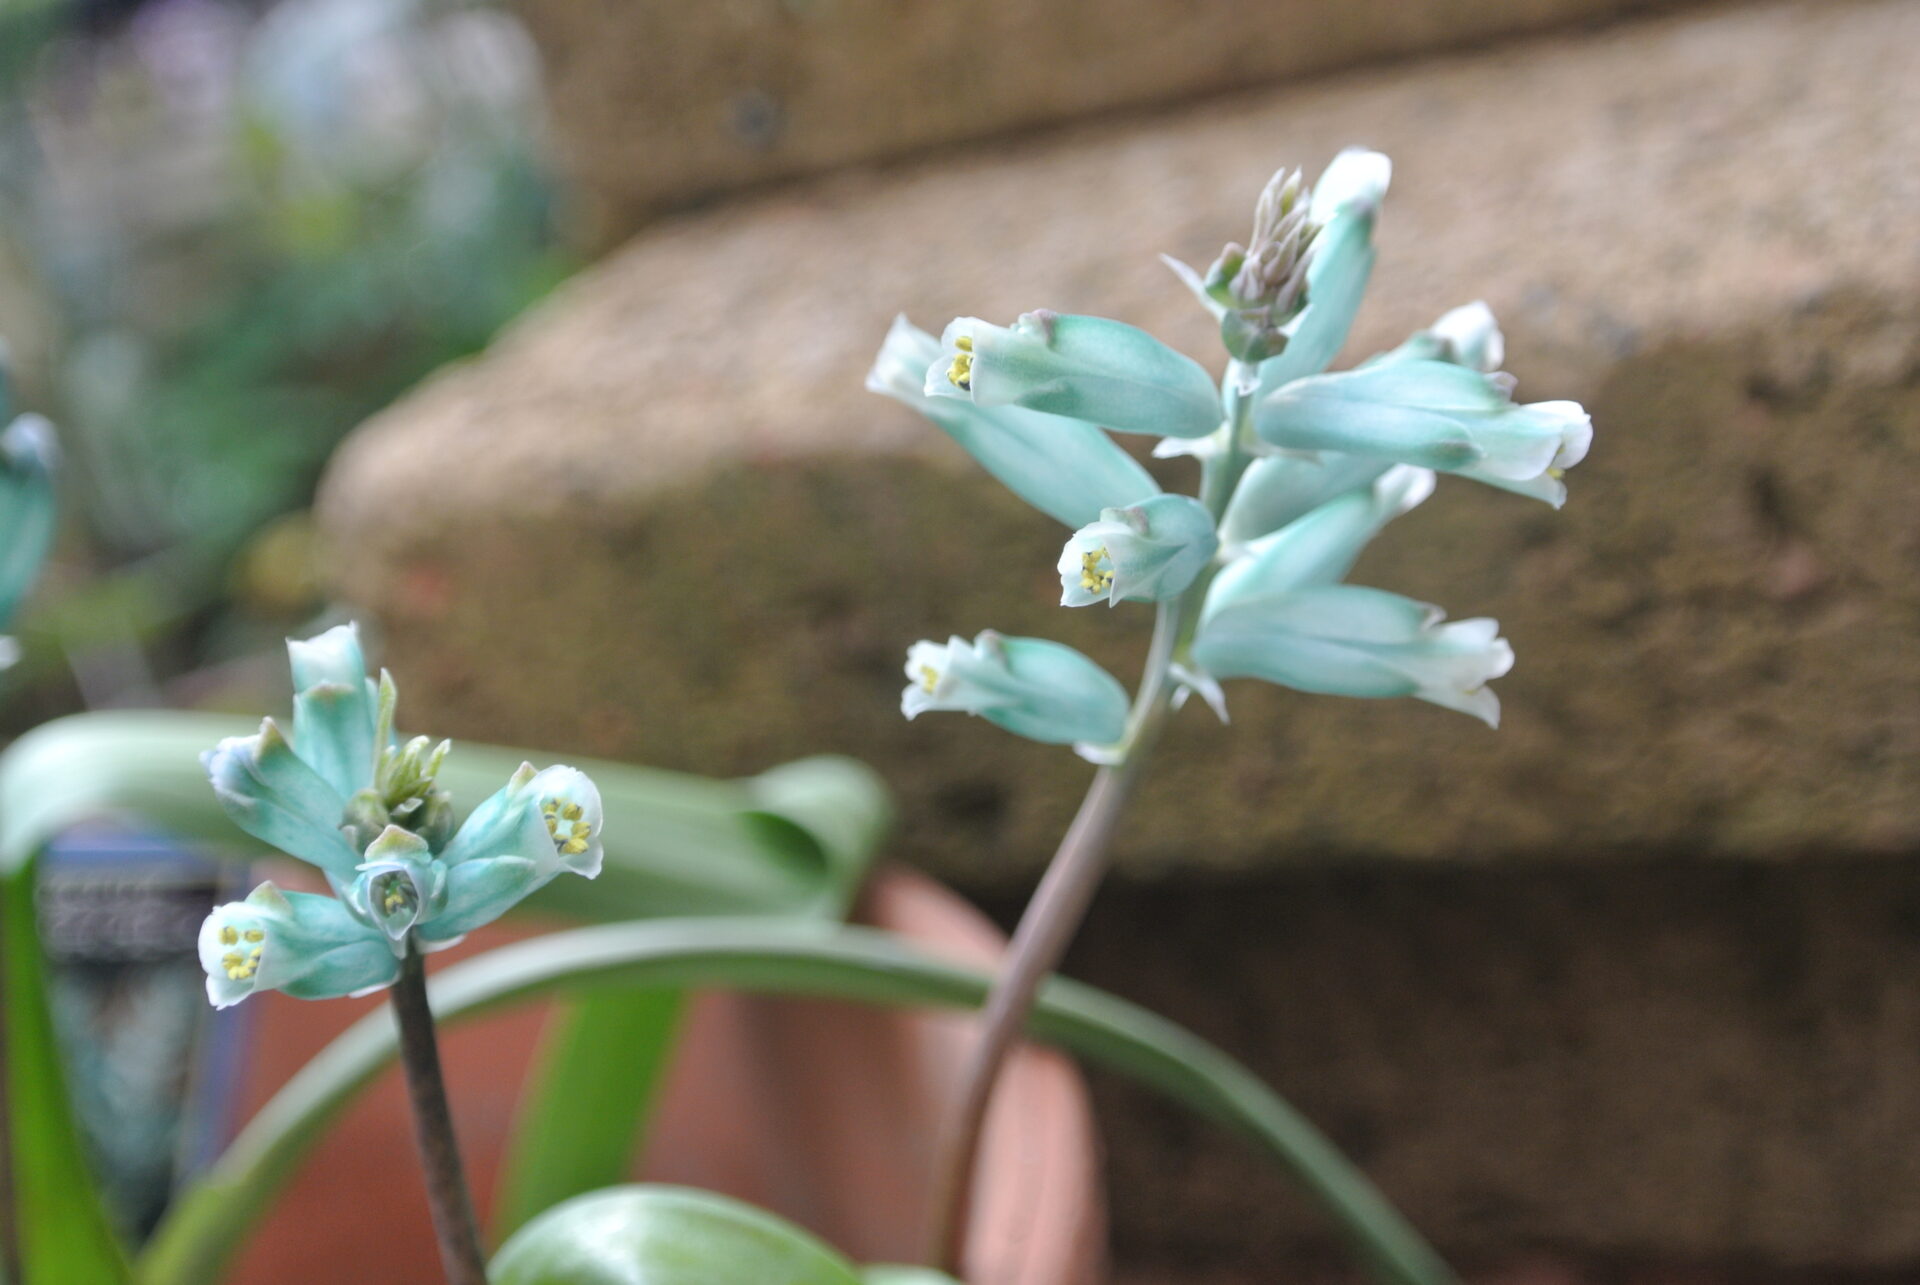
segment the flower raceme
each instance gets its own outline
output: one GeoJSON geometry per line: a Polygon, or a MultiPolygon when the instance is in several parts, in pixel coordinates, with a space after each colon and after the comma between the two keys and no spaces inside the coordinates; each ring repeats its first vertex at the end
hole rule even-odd
{"type": "Polygon", "coordinates": [[[229,738],[202,756],[217,798],[231,819],[254,839],[319,868],[334,895],[285,892],[265,883],[244,901],[217,907],[204,923],[198,943],[212,1003],[224,1008],[259,990],[280,989],[301,998],[323,998],[375,990],[394,982],[409,945],[435,949],[492,920],[563,872],[593,877],[600,869],[602,806],[592,781],[574,768],[523,766],[456,829],[450,800],[435,779],[449,746],[422,738],[398,744],[391,727],[398,694],[390,675],[368,679],[356,629],[349,624],[288,646],[296,687],[292,736],[268,718],[254,736],[229,738]]]}
{"type": "MultiPolygon", "coordinates": [[[[1123,322],[1036,309],[1004,327],[964,316],[950,323],[937,343],[901,318],[887,337],[868,385],[922,411],[1025,500],[1076,529],[1057,559],[1063,605],[1154,601],[1168,638],[1141,692],[1198,691],[1222,709],[1217,680],[1246,676],[1314,693],[1420,699],[1496,723],[1500,706],[1486,684],[1509,670],[1514,654],[1491,619],[1447,622],[1438,607],[1344,581],[1368,542],[1433,492],[1437,472],[1562,505],[1565,473],[1587,455],[1593,429],[1584,409],[1571,401],[1514,402],[1501,331],[1485,302],[1457,307],[1395,347],[1340,373],[1326,373],[1346,341],[1376,260],[1373,238],[1392,173],[1386,156],[1348,148],[1308,187],[1297,171],[1281,171],[1261,194],[1249,245],[1229,244],[1206,274],[1167,260],[1219,325],[1230,362],[1217,384],[1198,363],[1123,322]],[[1204,472],[1200,498],[1165,492],[1107,434],[1157,434],[1156,456],[1195,456],[1204,472]]],[[[919,642],[910,649],[903,711],[966,710],[1034,740],[1073,744],[1101,762],[1125,755],[1136,718],[1119,683],[1080,653],[1047,641],[985,632],[973,641],[919,642]]]]}

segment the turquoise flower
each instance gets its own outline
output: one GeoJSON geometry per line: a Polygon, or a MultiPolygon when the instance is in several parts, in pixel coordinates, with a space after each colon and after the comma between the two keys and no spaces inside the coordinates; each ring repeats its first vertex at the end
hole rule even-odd
{"type": "Polygon", "coordinates": [[[1207,618],[1192,647],[1192,662],[1205,677],[1191,685],[1202,691],[1207,680],[1253,677],[1306,692],[1367,698],[1412,697],[1467,713],[1497,727],[1500,702],[1485,684],[1509,671],[1514,655],[1491,618],[1445,623],[1441,609],[1380,590],[1336,583],[1239,597],[1207,618]]]}
{"type": "Polygon", "coordinates": [[[198,937],[198,956],[207,976],[208,997],[216,1008],[228,1008],[260,990],[279,989],[300,998],[325,998],[369,993],[391,984],[398,976],[399,962],[379,933],[354,916],[342,902],[325,895],[281,891],[270,882],[261,884],[243,901],[218,906],[204,921],[198,937]]]}
{"type": "Polygon", "coordinates": [[[1048,640],[1003,636],[991,630],[980,633],[972,643],[955,636],[945,645],[923,640],[910,647],[905,672],[911,681],[902,694],[902,711],[909,720],[928,710],[953,710],[981,716],[1016,734],[1047,743],[1102,747],[1119,742],[1125,730],[1129,699],[1123,686],[1099,665],[1072,648],[1048,640]]]}
{"type": "MultiPolygon", "coordinates": [[[[57,461],[57,448],[51,425],[41,417],[29,414],[16,417],[0,435],[0,628],[5,626],[34,582],[52,545],[56,518],[53,474],[57,461]]],[[[6,406],[4,381],[0,379],[0,417],[4,417],[6,406]]]]}
{"type": "Polygon", "coordinates": [[[1080,529],[1067,542],[1057,563],[1062,585],[1062,606],[1082,606],[1104,601],[1113,606],[1122,600],[1159,601],[1180,595],[1210,561],[1220,545],[1210,513],[1196,499],[1181,495],[1161,495],[1134,506],[1104,509],[1099,520],[1080,529]]]}
{"type": "Polygon", "coordinates": [[[1096,426],[1016,406],[982,406],[966,399],[926,395],[927,370],[940,358],[940,342],[901,317],[894,321],[866,382],[867,389],[892,397],[923,413],[996,478],[1026,502],[1072,528],[1096,521],[1103,509],[1131,504],[1159,494],[1161,489],[1145,469],[1096,426]]]}
{"type": "Polygon", "coordinates": [[[1237,548],[1236,555],[1210,583],[1202,611],[1203,620],[1242,598],[1341,582],[1367,545],[1387,523],[1416,507],[1432,494],[1435,480],[1432,471],[1408,466],[1389,466],[1380,476],[1311,509],[1281,529],[1237,548]]]}
{"type": "Polygon", "coordinates": [[[1429,470],[1394,465],[1372,482],[1314,508],[1278,531],[1248,543],[1209,585],[1200,625],[1181,681],[1220,711],[1219,680],[1247,676],[1314,693],[1367,697],[1410,696],[1469,713],[1497,726],[1500,705],[1486,684],[1512,666],[1512,652],[1491,619],[1445,623],[1439,609],[1379,590],[1340,584],[1366,545],[1385,524],[1423,502],[1432,492],[1435,478],[1429,470]]]}
{"type": "Polygon", "coordinates": [[[222,1007],[261,989],[282,989],[306,999],[346,994],[389,985],[410,945],[435,949],[494,919],[563,872],[593,878],[601,869],[603,811],[598,791],[585,775],[570,767],[522,768],[455,829],[451,801],[436,779],[450,746],[419,737],[400,745],[391,731],[398,694],[390,675],[368,680],[356,628],[348,624],[289,646],[296,689],[292,736],[268,718],[254,736],[229,738],[202,757],[217,798],[238,826],[259,841],[320,868],[335,895],[283,894],[266,884],[245,902],[218,907],[203,926],[200,948],[211,1000],[222,1007]]]}
{"type": "Polygon", "coordinates": [[[1043,310],[1024,314],[1010,327],[995,326],[976,318],[956,318],[941,337],[942,351],[926,372],[924,390],[928,396],[964,400],[979,406],[1016,406],[1101,425],[1119,431],[1193,439],[1218,430],[1225,416],[1215,383],[1204,367],[1136,327],[1098,317],[1063,315],[1043,310]]]}
{"type": "Polygon", "coordinates": [[[1255,430],[1269,445],[1294,450],[1330,450],[1437,469],[1558,504],[1565,499],[1559,476],[1585,458],[1592,437],[1591,421],[1582,407],[1568,400],[1519,405],[1511,401],[1512,378],[1445,361],[1418,359],[1379,362],[1346,372],[1300,378],[1263,397],[1255,411],[1255,430]]]}

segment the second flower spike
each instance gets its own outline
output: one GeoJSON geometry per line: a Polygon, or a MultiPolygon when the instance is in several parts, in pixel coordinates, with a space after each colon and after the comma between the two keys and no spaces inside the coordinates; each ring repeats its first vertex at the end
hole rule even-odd
{"type": "Polygon", "coordinates": [[[1204,505],[1187,495],[1165,494],[1132,506],[1104,509],[1099,520],[1080,529],[1068,540],[1057,563],[1062,585],[1062,606],[1083,606],[1105,601],[1112,606],[1123,600],[1156,601],[1172,598],[1185,590],[1213,557],[1220,544],[1211,517],[1204,505]]]}

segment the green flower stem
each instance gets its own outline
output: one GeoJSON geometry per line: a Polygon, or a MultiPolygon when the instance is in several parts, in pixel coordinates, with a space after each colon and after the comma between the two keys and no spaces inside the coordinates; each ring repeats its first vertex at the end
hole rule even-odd
{"type": "MultiPolygon", "coordinates": [[[[958,1272],[970,1221],[972,1185],[985,1119],[998,1078],[1017,1038],[1029,1019],[1041,982],[1057,970],[1106,872],[1110,843],[1125,804],[1172,709],[1175,688],[1170,667],[1191,643],[1215,568],[1210,566],[1177,598],[1160,604],[1142,678],[1118,761],[1100,769],[1019,922],[982,1013],[980,1033],[962,1075],[960,1099],[939,1152],[931,1194],[928,1243],[930,1261],[943,1271],[958,1272]]],[[[1204,457],[1201,499],[1218,523],[1249,461],[1243,450],[1252,401],[1239,390],[1257,383],[1257,372],[1245,363],[1233,361],[1223,382],[1229,418],[1215,436],[1215,450],[1204,457]]]]}
{"type": "MultiPolygon", "coordinates": [[[[25,1280],[18,1238],[19,1228],[16,1207],[12,1132],[10,1126],[12,1106],[9,1081],[10,1051],[8,1041],[9,1007],[3,1000],[7,994],[5,953],[0,950],[0,1285],[17,1285],[25,1280]]],[[[19,894],[5,887],[0,887],[0,898],[19,894]]],[[[4,922],[4,914],[0,914],[0,922],[4,922]]]]}
{"type": "Polygon", "coordinates": [[[423,1167],[427,1197],[448,1285],[487,1285],[485,1259],[471,1197],[460,1156],[442,1074],[433,1019],[426,992],[424,961],[410,937],[399,977],[393,986],[391,1001],[399,1033],[400,1053],[415,1123],[416,1140],[423,1167]]]}

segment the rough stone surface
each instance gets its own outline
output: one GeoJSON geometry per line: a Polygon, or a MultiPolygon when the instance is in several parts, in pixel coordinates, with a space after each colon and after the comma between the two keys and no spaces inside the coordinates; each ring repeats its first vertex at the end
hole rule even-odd
{"type": "Polygon", "coordinates": [[[1892,2],[1768,6],[1671,19],[1379,73],[798,189],[657,228],[569,286],[480,360],[445,374],[362,430],[335,461],[321,504],[343,592],[378,618],[417,725],[725,774],[824,749],[857,753],[886,772],[904,807],[902,854],[973,887],[1027,879],[1052,846],[1087,780],[1083,764],[956,715],[903,723],[895,707],[907,643],[987,627],[1059,637],[1128,674],[1144,649],[1143,612],[1061,611],[1051,565],[1064,532],[998,490],[920,419],[860,388],[864,369],[896,308],[933,328],[961,312],[1003,320],[1034,306],[1121,316],[1205,355],[1210,325],[1152,257],[1160,249],[1202,261],[1243,227],[1265,171],[1362,141],[1397,157],[1374,286],[1346,360],[1389,345],[1448,306],[1485,296],[1505,322],[1524,398],[1579,397],[1594,411],[1599,437],[1564,513],[1457,482],[1382,538],[1355,578],[1502,621],[1519,654],[1500,732],[1415,702],[1350,702],[1241,683],[1225,730],[1194,706],[1177,719],[1122,837],[1118,859],[1135,872],[1358,857],[1478,859],[1903,853],[1920,841],[1920,332],[1919,5],[1892,2]]]}
{"type": "MultiPolygon", "coordinates": [[[[1451,1258],[1468,1269],[1529,1252],[1612,1270],[1546,1276],[1562,1285],[1896,1282],[1920,1270],[1920,1156],[1911,1141],[1920,1131],[1920,870],[1909,863],[1831,861],[1788,865],[1641,863],[1603,867],[1298,869],[1225,884],[1110,888],[1096,903],[1067,971],[1179,1019],[1242,1059],[1330,1135],[1451,1258]]],[[[1319,1213],[1245,1145],[1142,1091],[1101,1076],[1095,1094],[1108,1143],[1115,1259],[1145,1280],[1315,1280],[1314,1261],[1348,1263],[1319,1213]]]]}
{"type": "Polygon", "coordinates": [[[587,202],[588,237],[602,241],[631,232],[657,211],[749,184],[1125,108],[1235,89],[1332,68],[1641,10],[1678,7],[1684,0],[1294,0],[1279,5],[1232,0],[974,0],[959,4],[901,3],[896,0],[738,0],[691,4],[662,0],[591,4],[573,0],[516,0],[543,52],[564,161],[587,202]]]}

